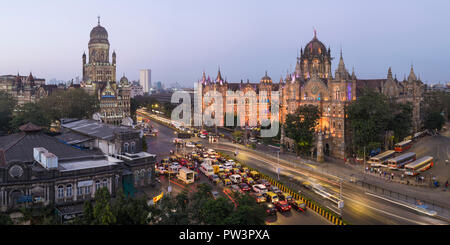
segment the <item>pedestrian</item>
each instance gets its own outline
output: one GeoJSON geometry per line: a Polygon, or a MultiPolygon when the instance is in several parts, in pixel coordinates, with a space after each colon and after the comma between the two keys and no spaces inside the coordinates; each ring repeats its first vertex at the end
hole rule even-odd
{"type": "Polygon", "coordinates": [[[401,175],[401,180],[403,180],[404,176],[404,174],[401,175]]]}
{"type": "Polygon", "coordinates": [[[445,184],[445,187],[447,190],[448,186],[448,179],[445,184]]]}
{"type": "Polygon", "coordinates": [[[408,179],[406,184],[409,185],[409,181],[408,179]]]}

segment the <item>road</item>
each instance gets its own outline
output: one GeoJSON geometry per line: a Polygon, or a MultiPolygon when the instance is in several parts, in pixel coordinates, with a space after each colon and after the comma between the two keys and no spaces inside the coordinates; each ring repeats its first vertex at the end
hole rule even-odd
{"type": "MultiPolygon", "coordinates": [[[[294,210],[290,212],[284,213],[278,213],[276,217],[268,217],[266,221],[267,225],[328,225],[331,223],[321,216],[310,210],[304,213],[300,213],[294,210]]],[[[175,150],[172,140],[175,136],[173,129],[151,121],[151,124],[159,131],[158,136],[146,138],[148,146],[148,152],[158,155],[158,161],[169,155],[170,150],[175,150]]],[[[161,181],[161,185],[158,190],[150,192],[146,195],[155,195],[161,191],[167,191],[168,185],[167,177],[162,177],[161,181]]],[[[172,195],[180,192],[183,189],[177,185],[172,183],[172,195]]],[[[221,189],[214,185],[212,189],[218,191],[222,196],[223,194],[221,189]]],[[[201,174],[201,182],[210,182],[201,174]]],[[[192,190],[195,187],[187,187],[192,190]]],[[[199,142],[200,138],[196,138],[199,142]]],[[[205,139],[205,145],[207,142],[205,139]]]]}
{"type": "MultiPolygon", "coordinates": [[[[371,225],[392,225],[396,224],[407,225],[442,224],[448,224],[447,222],[427,216],[416,211],[403,206],[395,201],[391,201],[369,194],[365,190],[345,181],[342,185],[342,196],[345,202],[345,207],[343,210],[343,218],[352,224],[371,225]]],[[[339,182],[335,179],[320,173],[290,166],[282,160],[279,161],[283,164],[280,174],[280,178],[283,183],[288,183],[297,190],[300,190],[325,206],[339,213],[336,207],[336,204],[314,192],[303,187],[300,183],[305,180],[320,185],[325,191],[339,197],[339,182]]],[[[238,159],[250,166],[256,168],[262,172],[275,178],[277,177],[275,167],[277,163],[274,159],[269,159],[261,154],[256,154],[241,147],[239,150],[238,159]]],[[[173,130],[157,123],[152,124],[160,131],[157,137],[148,139],[149,148],[149,152],[160,155],[164,152],[170,151],[173,147],[171,141],[174,136],[173,130]]],[[[235,147],[224,144],[218,144],[213,147],[224,152],[231,154],[235,153],[235,147]]],[[[290,224],[291,217],[283,221],[285,217],[282,216],[277,219],[284,224],[290,224]]],[[[205,139],[203,144],[207,145],[208,143],[205,139]]],[[[314,166],[310,166],[312,170],[314,166]]]]}

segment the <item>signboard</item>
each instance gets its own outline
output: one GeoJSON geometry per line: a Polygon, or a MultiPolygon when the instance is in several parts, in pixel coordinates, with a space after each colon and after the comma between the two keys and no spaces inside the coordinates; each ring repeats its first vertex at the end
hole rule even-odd
{"type": "Polygon", "coordinates": [[[91,180],[88,180],[84,181],[79,181],[77,184],[78,187],[92,186],[93,185],[93,181],[91,180]]]}
{"type": "Polygon", "coordinates": [[[163,194],[163,192],[161,192],[161,194],[153,198],[153,203],[155,203],[159,201],[161,198],[162,200],[163,194]]]}

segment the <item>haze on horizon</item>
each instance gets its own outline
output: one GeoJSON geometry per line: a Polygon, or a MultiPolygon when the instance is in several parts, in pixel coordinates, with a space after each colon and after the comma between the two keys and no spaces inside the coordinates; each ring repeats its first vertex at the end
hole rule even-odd
{"type": "Polygon", "coordinates": [[[358,79],[385,78],[389,67],[399,80],[408,75],[411,64],[424,83],[450,82],[450,34],[448,30],[450,1],[446,0],[424,1],[388,0],[370,1],[345,0],[339,1],[301,1],[289,0],[281,1],[253,0],[239,1],[235,0],[221,1],[202,0],[184,1],[130,1],[82,0],[73,2],[44,0],[40,1],[25,0],[21,1],[8,1],[2,8],[0,19],[2,26],[2,37],[0,41],[0,74],[18,74],[27,75],[31,70],[38,78],[66,80],[81,76],[82,53],[88,49],[89,34],[92,28],[97,25],[97,16],[101,15],[101,24],[108,32],[111,49],[117,52],[117,80],[124,74],[131,80],[139,80],[139,69],[151,68],[152,72],[152,82],[162,81],[166,86],[175,83],[190,87],[201,78],[203,70],[214,79],[219,65],[223,76],[230,82],[238,82],[242,79],[258,83],[266,69],[274,82],[278,82],[281,76],[285,77],[287,70],[293,71],[299,50],[313,38],[313,27],[317,30],[317,38],[330,48],[334,59],[332,70],[336,70],[341,46],[346,67],[350,73],[353,66],[358,79]]]}

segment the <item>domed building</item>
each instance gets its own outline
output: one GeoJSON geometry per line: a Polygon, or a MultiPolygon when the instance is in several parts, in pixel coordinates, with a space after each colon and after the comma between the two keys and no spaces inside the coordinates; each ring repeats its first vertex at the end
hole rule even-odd
{"type": "Polygon", "coordinates": [[[100,103],[100,115],[102,122],[111,124],[120,125],[123,118],[130,117],[130,84],[124,75],[118,84],[116,81],[116,54],[113,50],[111,63],[109,59],[110,45],[108,38],[108,33],[106,29],[100,25],[100,17],[98,17],[98,25],[93,28],[90,33],[90,38],[88,44],[88,63],[86,53],[82,54],[83,76],[81,85],[88,93],[98,95],[100,103]]]}
{"type": "Polygon", "coordinates": [[[297,65],[296,72],[303,75],[303,78],[306,79],[310,78],[312,74],[314,69],[317,71],[319,78],[328,78],[331,74],[331,62],[332,58],[330,54],[330,48],[327,49],[323,43],[318,40],[316,32],[314,32],[314,36],[312,40],[305,46],[304,51],[302,47],[300,57],[297,58],[297,65]],[[302,69],[302,71],[298,71],[298,67],[302,69]]]}

